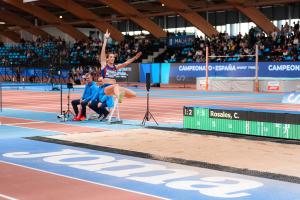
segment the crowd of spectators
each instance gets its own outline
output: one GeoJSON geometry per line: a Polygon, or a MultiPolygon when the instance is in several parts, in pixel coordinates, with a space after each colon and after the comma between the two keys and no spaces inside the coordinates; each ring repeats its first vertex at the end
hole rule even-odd
{"type": "MultiPolygon", "coordinates": [[[[255,46],[258,45],[259,53],[259,61],[300,61],[300,41],[299,22],[292,25],[287,23],[280,28],[267,35],[256,27],[252,27],[246,35],[239,34],[235,36],[231,36],[227,33],[221,33],[211,38],[197,37],[193,39],[192,43],[177,47],[173,46],[168,46],[166,51],[155,59],[155,62],[205,62],[206,46],[209,47],[210,62],[239,61],[254,61],[255,57],[250,57],[247,55],[255,55],[255,46]],[[216,56],[230,56],[225,58],[221,58],[216,56]]],[[[54,38],[44,39],[38,38],[35,42],[22,40],[19,45],[12,45],[0,43],[0,65],[29,66],[38,66],[38,67],[55,65],[66,66],[72,66],[77,68],[84,67],[92,67],[99,66],[99,54],[103,42],[99,39],[94,39],[90,38],[86,41],[80,41],[70,44],[60,38],[54,38]]],[[[125,35],[125,39],[119,43],[110,43],[107,50],[116,54],[117,63],[121,63],[132,57],[139,51],[143,52],[143,56],[135,62],[139,62],[150,54],[158,50],[162,45],[160,41],[151,39],[143,35],[134,37],[125,35]]],[[[177,36],[182,37],[188,34],[184,32],[177,36]]],[[[177,37],[169,34],[168,37],[177,37]]]]}
{"type": "MultiPolygon", "coordinates": [[[[112,52],[116,54],[117,63],[122,63],[136,55],[140,51],[144,53],[144,55],[141,59],[135,62],[140,62],[143,57],[144,59],[147,55],[147,50],[151,49],[154,50],[152,44],[149,39],[141,37],[127,37],[123,41],[118,44],[108,44],[108,52],[112,52]]],[[[70,50],[70,56],[69,56],[71,64],[83,65],[85,66],[90,65],[94,65],[92,66],[98,65],[99,59],[99,53],[101,49],[102,45],[102,41],[98,39],[95,40],[81,41],[74,43],[70,50]]]]}
{"type": "MultiPolygon", "coordinates": [[[[0,67],[7,66],[6,73],[10,74],[12,69],[16,74],[20,74],[23,69],[27,67],[40,68],[46,69],[42,73],[48,77],[57,76],[57,72],[61,66],[64,70],[68,70],[69,72],[67,76],[77,81],[84,73],[89,72],[97,74],[100,74],[99,69],[99,56],[102,46],[102,40],[90,38],[86,41],[77,41],[72,44],[68,43],[60,38],[49,38],[47,39],[37,38],[36,41],[26,41],[22,39],[19,44],[16,45],[0,43],[0,67]]],[[[116,63],[124,63],[126,60],[135,56],[137,52],[143,52],[143,56],[134,62],[139,62],[154,52],[160,47],[161,47],[159,43],[153,42],[152,38],[147,38],[143,35],[133,37],[131,36],[125,36],[125,39],[119,43],[109,43],[107,47],[107,52],[116,54],[116,63]]],[[[31,72],[30,77],[40,76],[35,72],[31,72]]]]}
{"type": "Polygon", "coordinates": [[[287,23],[278,30],[276,28],[271,34],[267,35],[257,28],[252,27],[246,35],[239,34],[235,36],[231,36],[227,33],[221,33],[211,38],[196,37],[192,45],[182,46],[179,47],[169,46],[166,51],[157,58],[155,62],[180,62],[184,63],[189,62],[205,62],[206,46],[210,47],[209,48],[210,61],[214,62],[235,61],[254,61],[255,57],[249,57],[249,55],[255,55],[255,51],[256,45],[258,45],[259,61],[300,61],[300,44],[299,21],[291,26],[287,23]],[[215,57],[217,56],[232,56],[227,58],[215,57]]]}
{"type": "MultiPolygon", "coordinates": [[[[58,65],[79,66],[94,66],[99,65],[99,55],[102,45],[102,41],[99,39],[94,39],[90,38],[86,41],[77,41],[73,44],[69,44],[60,38],[54,39],[56,38],[43,39],[39,38],[35,41],[26,41],[22,39],[18,45],[0,44],[0,65],[14,65],[16,66],[20,65],[24,66],[28,65],[33,66],[58,65]]],[[[135,62],[140,62],[142,58],[145,58],[150,51],[155,51],[156,46],[152,43],[150,39],[141,36],[139,37],[134,37],[126,36],[124,40],[120,43],[110,43],[108,46],[108,51],[116,54],[117,63],[121,63],[134,56],[137,52],[142,51],[144,56],[135,62]]]]}

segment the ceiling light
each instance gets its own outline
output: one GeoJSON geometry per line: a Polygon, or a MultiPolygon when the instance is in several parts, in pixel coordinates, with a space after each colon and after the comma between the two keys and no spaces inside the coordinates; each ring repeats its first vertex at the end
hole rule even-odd
{"type": "Polygon", "coordinates": [[[2,21],[0,21],[1,26],[2,25],[6,24],[6,22],[2,21]]]}
{"type": "Polygon", "coordinates": [[[35,1],[39,1],[37,0],[23,0],[23,3],[34,2],[35,1]]]}
{"type": "Polygon", "coordinates": [[[64,17],[61,15],[58,17],[61,19],[64,17]]]}
{"type": "Polygon", "coordinates": [[[162,7],[166,6],[164,5],[166,4],[161,4],[162,7]]]}

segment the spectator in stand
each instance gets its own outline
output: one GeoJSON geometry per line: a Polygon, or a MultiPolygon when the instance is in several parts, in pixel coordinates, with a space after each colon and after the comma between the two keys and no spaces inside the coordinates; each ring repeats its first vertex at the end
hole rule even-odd
{"type": "Polygon", "coordinates": [[[204,39],[200,37],[196,37],[192,46],[180,47],[181,48],[174,47],[170,47],[161,55],[156,60],[156,62],[205,62],[206,46],[209,46],[211,56],[210,60],[215,62],[234,61],[254,61],[254,57],[248,57],[244,56],[233,58],[214,58],[214,56],[252,55],[255,54],[255,46],[258,45],[260,58],[261,61],[300,61],[300,43],[299,22],[294,24],[292,28],[287,22],[283,25],[279,32],[275,29],[268,36],[256,27],[252,27],[247,34],[243,35],[240,33],[236,36],[229,36],[226,32],[213,36],[209,40],[208,38],[204,39]]]}
{"type": "MultiPolygon", "coordinates": [[[[284,23],[279,30],[275,29],[267,35],[256,27],[252,27],[247,34],[243,35],[240,33],[235,36],[231,36],[227,33],[221,33],[210,38],[196,37],[192,45],[183,47],[167,47],[169,48],[154,61],[158,62],[205,62],[206,46],[209,46],[212,55],[231,56],[240,54],[245,55],[254,54],[256,43],[259,47],[260,61],[300,61],[300,44],[299,21],[293,22],[292,27],[288,22],[284,23]]],[[[0,59],[0,64],[5,65],[9,64],[17,66],[47,66],[51,65],[68,67],[77,69],[80,66],[85,66],[80,71],[78,77],[89,71],[91,65],[93,71],[99,70],[99,52],[102,46],[103,42],[99,39],[90,38],[86,41],[77,41],[73,44],[69,44],[61,38],[48,37],[47,39],[38,37],[35,41],[27,41],[22,39],[20,44],[16,45],[5,45],[0,42],[0,48],[1,52],[0,59]]],[[[116,62],[121,63],[134,56],[137,52],[142,51],[144,55],[151,54],[154,52],[153,48],[159,41],[154,41],[149,37],[144,35],[136,36],[130,36],[126,35],[124,40],[119,43],[110,43],[107,48],[109,52],[113,52],[116,57],[116,62]]],[[[253,58],[247,57],[237,57],[233,59],[224,58],[210,59],[215,62],[234,61],[253,61],[253,58]]],[[[177,35],[183,36],[187,34],[178,32],[177,35]]],[[[168,35],[174,37],[174,33],[168,33],[168,35]]],[[[135,62],[142,62],[140,59],[135,62]]]]}

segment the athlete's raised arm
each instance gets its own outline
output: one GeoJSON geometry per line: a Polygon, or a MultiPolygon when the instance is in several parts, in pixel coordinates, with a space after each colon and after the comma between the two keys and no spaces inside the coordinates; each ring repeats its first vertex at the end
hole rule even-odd
{"type": "Polygon", "coordinates": [[[105,35],[104,33],[104,38],[103,42],[100,56],[101,70],[104,68],[105,68],[106,64],[106,50],[107,42],[110,36],[110,34],[107,29],[105,35]]]}
{"type": "Polygon", "coordinates": [[[127,60],[126,62],[116,65],[117,70],[121,69],[127,66],[132,63],[139,58],[142,54],[142,52],[138,52],[133,58],[127,60]]]}

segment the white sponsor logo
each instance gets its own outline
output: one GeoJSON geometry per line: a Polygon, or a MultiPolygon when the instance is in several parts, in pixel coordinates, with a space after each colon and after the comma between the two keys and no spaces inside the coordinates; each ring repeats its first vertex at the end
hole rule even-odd
{"type": "Polygon", "coordinates": [[[270,90],[279,90],[280,88],[280,82],[278,81],[268,81],[267,85],[267,89],[270,90]]]}
{"type": "Polygon", "coordinates": [[[280,82],[278,81],[268,81],[268,86],[280,86],[280,82]]]}
{"type": "Polygon", "coordinates": [[[290,103],[299,104],[300,100],[300,94],[298,94],[292,93],[288,95],[287,99],[288,103],[290,103]]]}
{"type": "Polygon", "coordinates": [[[160,184],[173,189],[184,190],[197,191],[201,194],[213,197],[226,198],[236,198],[248,196],[251,194],[246,191],[264,186],[260,182],[238,178],[224,177],[203,177],[195,178],[196,175],[200,175],[198,171],[174,168],[160,164],[153,164],[127,159],[118,159],[112,156],[97,154],[91,154],[87,152],[69,149],[65,149],[55,152],[51,152],[32,154],[28,152],[15,152],[2,154],[4,157],[20,159],[26,159],[41,158],[43,161],[59,165],[64,165],[69,167],[112,176],[145,183],[158,185],[160,184]]]}
{"type": "MultiPolygon", "coordinates": [[[[181,65],[178,67],[179,71],[206,71],[206,66],[204,65],[181,65]]],[[[210,71],[214,68],[212,66],[208,66],[209,71],[210,71]]]]}
{"type": "Polygon", "coordinates": [[[289,64],[285,65],[284,64],[280,65],[268,65],[269,72],[270,71],[300,71],[300,65],[289,64]]]}
{"type": "Polygon", "coordinates": [[[216,65],[215,68],[216,71],[236,71],[236,66],[231,64],[227,64],[229,65],[216,65]]]}
{"type": "Polygon", "coordinates": [[[176,78],[177,81],[183,81],[184,82],[186,78],[186,76],[184,75],[177,75],[176,78]]]}

